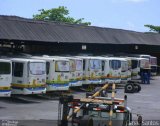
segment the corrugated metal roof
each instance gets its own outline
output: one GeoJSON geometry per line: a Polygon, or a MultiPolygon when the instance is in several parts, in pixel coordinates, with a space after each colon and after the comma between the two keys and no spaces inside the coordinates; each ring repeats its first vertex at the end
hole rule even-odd
{"type": "Polygon", "coordinates": [[[27,41],[48,42],[61,42],[82,43],[91,43],[112,44],[135,44],[156,45],[160,45],[160,34],[150,33],[144,33],[132,31],[123,30],[119,29],[106,28],[91,26],[87,26],[70,24],[64,23],[54,22],[44,21],[40,21],[13,16],[0,16],[0,39],[3,40],[10,40],[15,41],[13,40],[27,41]]]}

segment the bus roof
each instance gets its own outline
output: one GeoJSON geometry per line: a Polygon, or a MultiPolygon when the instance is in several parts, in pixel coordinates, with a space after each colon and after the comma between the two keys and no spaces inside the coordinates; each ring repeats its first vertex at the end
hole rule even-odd
{"type": "Polygon", "coordinates": [[[0,62],[11,62],[11,60],[7,59],[0,59],[0,62]]]}
{"type": "Polygon", "coordinates": [[[37,59],[25,58],[11,58],[11,61],[15,61],[26,62],[44,62],[46,61],[41,59],[37,59]]]}
{"type": "Polygon", "coordinates": [[[67,56],[63,56],[59,58],[65,58],[70,60],[74,59],[72,60],[81,60],[83,59],[78,57],[72,56],[73,57],[67,56]]]}
{"type": "Polygon", "coordinates": [[[99,57],[93,56],[75,56],[75,57],[83,59],[101,59],[99,57]]]}
{"type": "Polygon", "coordinates": [[[52,60],[59,61],[70,61],[66,58],[65,58],[57,56],[46,56],[48,57],[44,56],[40,57],[42,56],[34,56],[31,58],[36,59],[40,59],[48,61],[54,61],[52,60]]]}
{"type": "Polygon", "coordinates": [[[153,58],[157,59],[157,57],[153,56],[150,57],[153,58]]]}

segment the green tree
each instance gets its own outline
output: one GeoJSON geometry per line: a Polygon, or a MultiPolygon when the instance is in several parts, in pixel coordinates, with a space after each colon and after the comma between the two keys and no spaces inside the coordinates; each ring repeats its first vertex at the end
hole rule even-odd
{"type": "Polygon", "coordinates": [[[155,32],[160,33],[160,26],[148,25],[143,25],[146,27],[150,28],[150,31],[154,31],[155,32]]]}
{"type": "Polygon", "coordinates": [[[33,15],[33,19],[40,20],[48,20],[53,21],[64,22],[74,24],[80,24],[87,25],[91,25],[91,23],[89,22],[83,22],[84,18],[76,19],[72,18],[74,17],[67,16],[69,15],[69,11],[66,7],[62,6],[57,7],[59,8],[53,8],[48,10],[44,10],[44,9],[39,10],[40,14],[37,14],[33,15]]]}

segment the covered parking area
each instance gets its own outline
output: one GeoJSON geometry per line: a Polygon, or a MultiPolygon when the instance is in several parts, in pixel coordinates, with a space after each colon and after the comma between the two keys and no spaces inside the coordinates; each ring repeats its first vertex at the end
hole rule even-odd
{"type": "Polygon", "coordinates": [[[63,55],[61,54],[72,55],[87,54],[94,55],[117,54],[150,54],[160,58],[160,34],[152,33],[145,33],[125,30],[119,29],[105,28],[101,27],[89,26],[71,24],[56,22],[40,21],[14,16],[0,16],[0,43],[1,49],[0,47],[1,52],[23,52],[31,54],[42,54],[63,55]]]}

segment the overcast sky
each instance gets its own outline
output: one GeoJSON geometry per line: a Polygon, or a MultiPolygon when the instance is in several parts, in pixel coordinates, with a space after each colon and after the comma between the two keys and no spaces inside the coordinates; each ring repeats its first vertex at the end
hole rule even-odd
{"type": "Polygon", "coordinates": [[[144,27],[144,24],[147,24],[160,25],[160,0],[0,0],[0,15],[14,15],[28,18],[32,18],[32,14],[37,14],[39,9],[48,9],[55,8],[59,6],[66,6],[70,12],[70,16],[76,18],[76,19],[81,18],[85,18],[85,21],[90,21],[94,26],[107,27],[122,29],[132,30],[137,31],[148,31],[148,29],[144,27]]]}

